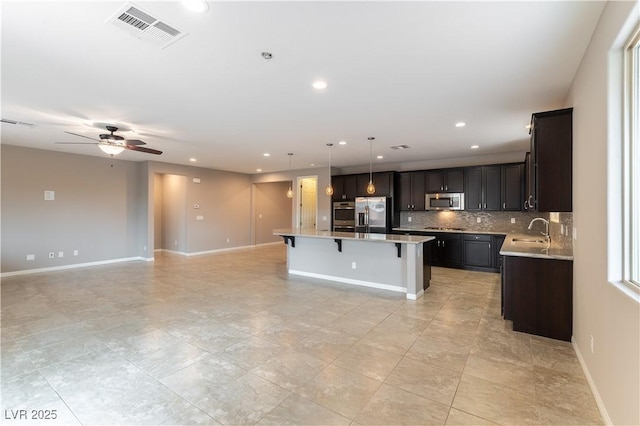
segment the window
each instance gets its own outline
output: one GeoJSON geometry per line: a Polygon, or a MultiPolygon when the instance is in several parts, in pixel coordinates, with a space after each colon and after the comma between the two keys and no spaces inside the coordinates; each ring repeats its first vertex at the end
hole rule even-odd
{"type": "Polygon", "coordinates": [[[624,210],[623,229],[624,279],[629,284],[640,287],[640,27],[638,27],[627,45],[625,52],[625,99],[624,108],[625,130],[625,142],[623,154],[624,168],[623,186],[624,210]]]}

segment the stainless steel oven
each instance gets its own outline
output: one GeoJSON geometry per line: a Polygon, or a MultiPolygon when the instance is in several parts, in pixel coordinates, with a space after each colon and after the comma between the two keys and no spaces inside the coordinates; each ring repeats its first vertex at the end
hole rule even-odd
{"type": "Polygon", "coordinates": [[[346,201],[342,202],[333,202],[333,230],[336,232],[355,232],[355,202],[351,201],[346,201]]]}

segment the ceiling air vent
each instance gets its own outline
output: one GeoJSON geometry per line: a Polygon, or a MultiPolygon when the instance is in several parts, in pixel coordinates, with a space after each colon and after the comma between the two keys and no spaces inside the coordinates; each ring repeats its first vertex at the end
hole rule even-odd
{"type": "Polygon", "coordinates": [[[400,145],[390,146],[391,149],[398,150],[402,150],[410,148],[408,145],[402,144],[400,145]]]}
{"type": "Polygon", "coordinates": [[[35,127],[35,124],[23,122],[15,120],[7,119],[2,118],[1,120],[0,118],[0,122],[3,123],[9,124],[22,126],[31,128],[35,127]]]}
{"type": "Polygon", "coordinates": [[[179,30],[165,22],[164,22],[128,2],[109,18],[106,22],[114,25],[126,31],[137,38],[151,42],[162,48],[166,47],[188,34],[179,30]]]}

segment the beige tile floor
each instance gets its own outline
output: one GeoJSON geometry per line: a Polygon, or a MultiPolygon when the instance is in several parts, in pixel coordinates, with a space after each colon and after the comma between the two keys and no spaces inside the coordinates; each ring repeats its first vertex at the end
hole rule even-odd
{"type": "MultiPolygon", "coordinates": [[[[410,302],[401,294],[286,275],[284,245],[280,244],[239,251],[186,258],[161,252],[153,263],[137,262],[12,277],[2,280],[2,417],[26,410],[28,416],[55,409],[57,419],[40,421],[44,424],[352,424],[356,425],[379,424],[602,424],[601,417],[572,347],[567,343],[514,332],[500,316],[499,275],[434,267],[432,284],[422,299],[410,302]]],[[[3,418],[6,424],[37,423],[3,418]]]]}

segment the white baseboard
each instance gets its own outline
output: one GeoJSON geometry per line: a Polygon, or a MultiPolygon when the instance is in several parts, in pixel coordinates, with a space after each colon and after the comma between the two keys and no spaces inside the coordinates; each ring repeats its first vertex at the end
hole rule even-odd
{"type": "Polygon", "coordinates": [[[574,337],[572,336],[571,342],[578,359],[586,378],[595,400],[602,418],[606,426],[607,425],[613,425],[613,423],[609,416],[605,405],[591,376],[583,357],[577,344],[574,337]]]}
{"type": "Polygon", "coordinates": [[[398,292],[406,293],[406,288],[385,284],[377,283],[366,281],[347,278],[315,273],[301,271],[289,269],[290,274],[333,281],[338,282],[355,285],[386,290],[398,292]]]}
{"type": "Polygon", "coordinates": [[[0,273],[0,278],[21,275],[55,271],[62,270],[80,268],[91,266],[94,266],[124,262],[140,260],[145,261],[153,261],[153,258],[135,257],[131,257],[127,258],[123,258],[98,261],[83,263],[65,265],[50,267],[33,269],[16,271],[0,273]]]}
{"type": "Polygon", "coordinates": [[[253,245],[240,246],[228,248],[216,249],[189,253],[187,252],[178,251],[166,249],[155,249],[154,252],[165,252],[179,255],[187,257],[211,254],[228,252],[242,250],[252,249],[265,246],[276,245],[280,245],[285,244],[282,242],[272,242],[268,243],[264,243],[253,245]]]}

